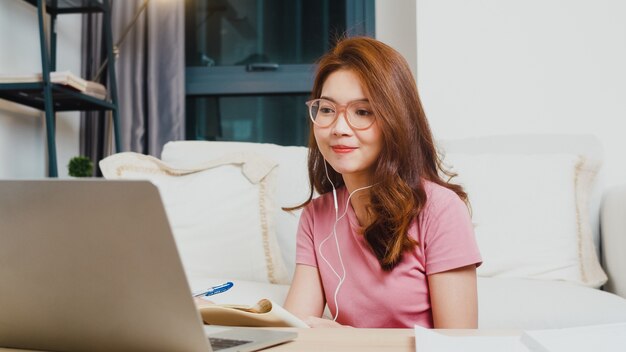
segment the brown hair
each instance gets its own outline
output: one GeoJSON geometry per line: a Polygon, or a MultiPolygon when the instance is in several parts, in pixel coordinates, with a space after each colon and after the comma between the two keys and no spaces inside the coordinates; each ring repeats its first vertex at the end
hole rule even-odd
{"type": "MultiPolygon", "coordinates": [[[[396,51],[384,43],[368,37],[354,37],[340,40],[333,49],[320,59],[311,97],[320,98],[323,85],[330,74],[339,70],[351,70],[359,77],[382,132],[383,146],[375,168],[373,178],[376,182],[370,190],[370,204],[367,210],[374,221],[364,229],[363,235],[384,270],[392,270],[402,259],[403,252],[414,248],[418,243],[408,236],[408,230],[413,220],[417,218],[424,207],[427,197],[421,180],[426,180],[436,183],[453,191],[467,204],[467,195],[460,186],[448,182],[454,175],[444,169],[434,144],[432,134],[419,98],[415,81],[405,59],[396,51]],[[444,181],[441,176],[448,176],[444,181]]],[[[307,200],[295,209],[306,206],[312,199],[314,189],[321,195],[333,190],[325,174],[324,165],[325,161],[318,147],[311,127],[309,142],[308,167],[311,192],[307,200]]],[[[344,185],[342,175],[328,167],[328,174],[336,188],[344,185]]]]}

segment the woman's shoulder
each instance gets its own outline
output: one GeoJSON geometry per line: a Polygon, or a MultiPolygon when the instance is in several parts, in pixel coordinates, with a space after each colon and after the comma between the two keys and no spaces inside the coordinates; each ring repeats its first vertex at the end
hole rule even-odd
{"type": "Polygon", "coordinates": [[[435,211],[440,209],[444,209],[450,206],[457,205],[461,205],[465,206],[465,202],[452,190],[434,182],[425,179],[422,183],[427,196],[426,209],[430,211],[435,211]]]}

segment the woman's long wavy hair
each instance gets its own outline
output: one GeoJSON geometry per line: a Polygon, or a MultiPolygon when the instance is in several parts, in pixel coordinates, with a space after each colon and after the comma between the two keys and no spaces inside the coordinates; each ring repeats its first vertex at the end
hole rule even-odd
{"type": "MultiPolygon", "coordinates": [[[[350,70],[358,76],[376,117],[376,121],[382,132],[382,150],[374,169],[373,179],[375,183],[370,190],[368,211],[372,221],[363,231],[363,235],[385,271],[390,271],[400,263],[404,252],[415,247],[418,243],[409,237],[408,230],[412,222],[418,217],[425,205],[427,198],[422,181],[427,180],[452,190],[467,204],[467,195],[460,186],[448,182],[455,175],[445,170],[435,147],[431,131],[420,101],[415,81],[405,59],[396,51],[384,43],[368,37],[354,37],[340,40],[333,49],[320,59],[312,92],[312,99],[320,98],[323,85],[330,74],[339,70],[350,70]]],[[[312,124],[309,139],[308,169],[311,191],[308,199],[295,209],[306,206],[312,199],[314,190],[321,194],[332,191],[332,186],[326,176],[324,166],[325,160],[317,145],[312,124]]],[[[328,167],[328,174],[336,188],[344,185],[342,175],[328,167]]]]}

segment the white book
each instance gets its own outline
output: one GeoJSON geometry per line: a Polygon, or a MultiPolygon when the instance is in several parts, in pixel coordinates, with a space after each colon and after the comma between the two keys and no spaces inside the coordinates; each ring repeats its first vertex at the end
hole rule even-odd
{"type": "Polygon", "coordinates": [[[75,75],[69,71],[56,71],[50,73],[50,79],[52,83],[67,85],[74,88],[79,91],[84,92],[87,87],[87,81],[75,75]]]}
{"type": "Polygon", "coordinates": [[[557,329],[533,330],[526,331],[522,334],[521,341],[528,347],[531,352],[590,352],[621,352],[626,351],[626,323],[598,325],[557,329]]]}
{"type": "Polygon", "coordinates": [[[416,352],[456,352],[460,351],[467,352],[529,352],[529,350],[520,340],[519,336],[452,336],[441,334],[433,330],[415,325],[415,344],[416,352]]]}

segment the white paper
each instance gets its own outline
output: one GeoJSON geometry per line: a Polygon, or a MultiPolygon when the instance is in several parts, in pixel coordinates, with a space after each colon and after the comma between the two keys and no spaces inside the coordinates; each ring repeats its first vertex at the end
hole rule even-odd
{"type": "Polygon", "coordinates": [[[504,351],[519,352],[528,352],[530,351],[521,341],[519,336],[452,336],[444,335],[432,330],[415,325],[415,340],[416,352],[456,352],[460,351],[467,352],[500,352],[504,351]]]}
{"type": "Polygon", "coordinates": [[[309,328],[309,326],[303,321],[297,317],[292,314],[281,306],[274,302],[270,300],[272,304],[272,311],[282,318],[286,322],[292,327],[305,328],[309,328]]]}

